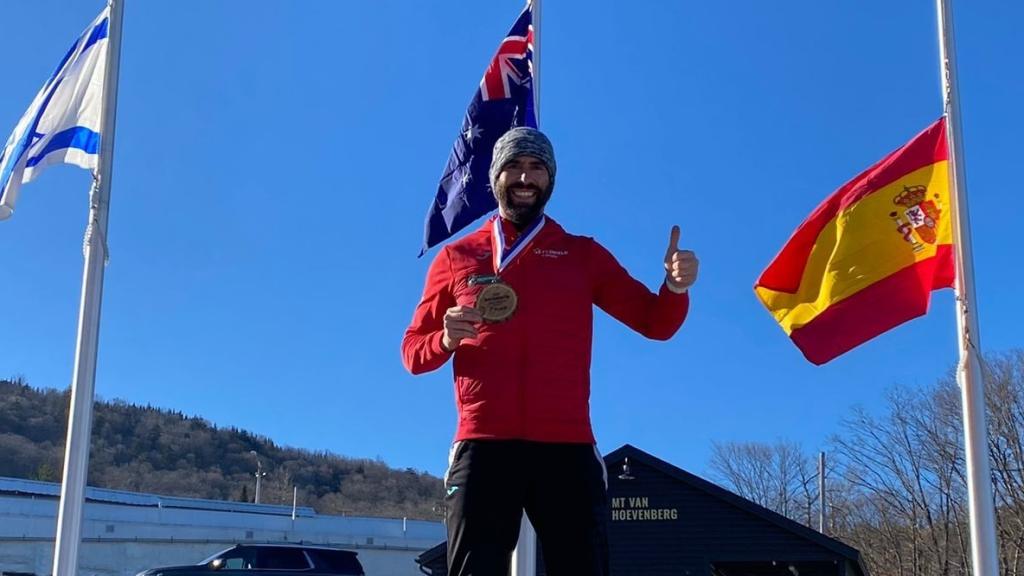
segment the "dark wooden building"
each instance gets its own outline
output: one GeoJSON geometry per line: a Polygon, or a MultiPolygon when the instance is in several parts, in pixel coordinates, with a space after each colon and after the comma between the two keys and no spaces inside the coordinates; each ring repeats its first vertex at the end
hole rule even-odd
{"type": "MultiPolygon", "coordinates": [[[[605,456],[609,480],[611,573],[616,576],[868,576],[857,550],[767,509],[629,445],[625,445],[605,456]]],[[[423,572],[432,576],[447,575],[445,542],[421,554],[417,560],[423,572]]],[[[542,558],[536,574],[544,575],[542,558]]]]}

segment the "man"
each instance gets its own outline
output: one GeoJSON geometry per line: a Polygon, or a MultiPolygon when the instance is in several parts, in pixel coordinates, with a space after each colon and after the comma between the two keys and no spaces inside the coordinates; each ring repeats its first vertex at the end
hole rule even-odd
{"type": "Polygon", "coordinates": [[[666,280],[655,295],[626,272],[608,251],[591,238],[569,234],[543,213],[555,184],[556,164],[550,140],[534,128],[514,128],[496,142],[489,176],[500,210],[477,231],[444,247],[430,266],[423,296],[401,344],[404,364],[413,375],[437,369],[454,356],[455,395],[459,420],[446,477],[449,575],[506,576],[524,508],[536,530],[549,576],[604,575],[608,573],[606,472],[594,440],[589,417],[589,389],[593,304],[650,339],[667,340],[680,328],[690,305],[687,290],[696,280],[698,261],[692,252],[677,249],[679,227],[673,227],[664,261],[666,280]]]}

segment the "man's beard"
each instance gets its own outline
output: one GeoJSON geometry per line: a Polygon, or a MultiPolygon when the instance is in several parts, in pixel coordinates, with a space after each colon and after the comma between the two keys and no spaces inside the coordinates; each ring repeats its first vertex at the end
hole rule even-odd
{"type": "Polygon", "coordinates": [[[504,218],[520,229],[521,229],[533,222],[541,215],[552,193],[552,185],[544,192],[537,185],[516,183],[506,187],[499,184],[494,192],[504,218]],[[536,200],[528,206],[517,204],[511,197],[512,191],[526,189],[536,191],[536,200]]]}

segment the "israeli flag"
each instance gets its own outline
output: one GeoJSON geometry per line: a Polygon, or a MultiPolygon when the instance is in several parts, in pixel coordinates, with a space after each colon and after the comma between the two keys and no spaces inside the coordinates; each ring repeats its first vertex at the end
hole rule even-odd
{"type": "Polygon", "coordinates": [[[103,92],[108,46],[109,6],[93,22],[76,41],[19,122],[0,154],[0,220],[6,219],[13,213],[20,186],[31,181],[49,165],[62,163],[75,165],[85,169],[96,170],[99,162],[100,137],[103,103],[103,92]]]}

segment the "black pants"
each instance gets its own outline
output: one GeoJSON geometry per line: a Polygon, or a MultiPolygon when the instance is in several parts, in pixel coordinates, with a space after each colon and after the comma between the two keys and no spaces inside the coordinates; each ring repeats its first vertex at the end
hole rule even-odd
{"type": "Polygon", "coordinates": [[[450,576],[507,576],[512,553],[517,542],[524,509],[536,530],[547,576],[606,576],[608,572],[607,524],[609,515],[604,464],[594,446],[589,444],[555,444],[508,440],[470,440],[454,444],[445,485],[448,529],[448,564],[450,576]]]}

